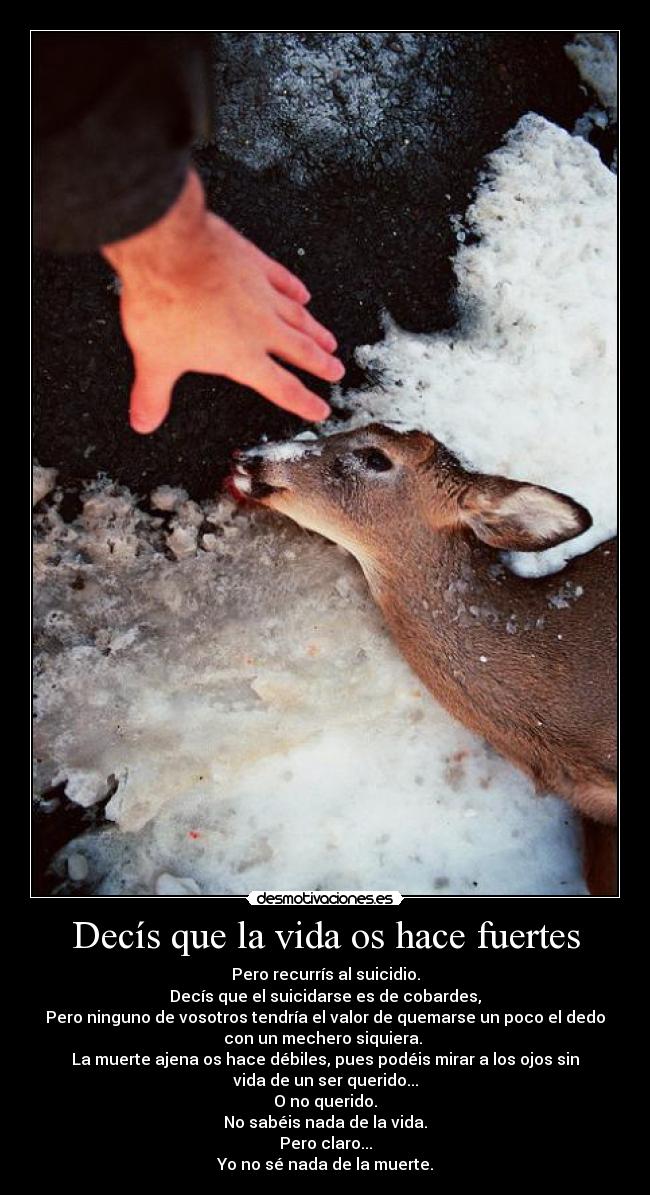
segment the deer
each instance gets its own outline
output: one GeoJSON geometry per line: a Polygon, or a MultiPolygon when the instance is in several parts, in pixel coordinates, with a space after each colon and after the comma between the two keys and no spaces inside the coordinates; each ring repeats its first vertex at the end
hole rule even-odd
{"type": "Polygon", "coordinates": [[[375,423],[362,428],[237,451],[228,485],[237,497],[254,501],[341,545],[356,558],[397,647],[431,694],[447,711],[530,777],[536,790],[565,797],[582,818],[584,874],[590,895],[617,894],[616,796],[617,544],[615,537],[574,558],[557,574],[527,577],[509,569],[505,553],[541,551],[574,538],[591,527],[591,513],[571,497],[539,485],[473,471],[429,432],[375,423]]]}

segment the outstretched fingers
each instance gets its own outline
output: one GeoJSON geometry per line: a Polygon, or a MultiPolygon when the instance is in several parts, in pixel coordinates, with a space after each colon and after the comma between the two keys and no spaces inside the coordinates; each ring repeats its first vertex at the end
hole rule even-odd
{"type": "Polygon", "coordinates": [[[276,355],[291,364],[322,379],[333,383],[341,380],[345,372],[345,368],[341,362],[319,346],[312,337],[286,326],[270,346],[270,350],[276,355]]]}
{"type": "Polygon", "coordinates": [[[313,338],[322,349],[329,353],[333,353],[337,347],[337,341],[333,334],[310,314],[303,305],[290,301],[283,297],[277,306],[278,313],[289,326],[313,338]]]}
{"type": "Polygon", "coordinates": [[[265,256],[268,279],[278,292],[303,305],[310,301],[311,295],[306,286],[294,275],[282,265],[265,256]]]}
{"type": "Polygon", "coordinates": [[[238,379],[253,388],[276,405],[307,420],[314,421],[322,421],[330,415],[330,407],[326,402],[310,391],[293,375],[266,355],[259,362],[254,370],[245,378],[238,379]]]}

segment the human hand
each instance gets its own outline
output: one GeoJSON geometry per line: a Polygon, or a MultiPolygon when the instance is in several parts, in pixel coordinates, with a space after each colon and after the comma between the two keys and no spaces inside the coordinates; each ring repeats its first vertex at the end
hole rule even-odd
{"type": "Polygon", "coordinates": [[[152,433],[168,416],[174,382],[187,370],[222,375],[253,389],[273,403],[309,420],[324,420],[331,408],[272,358],[277,357],[329,382],[338,382],[345,372],[343,364],[332,355],[337,346],[334,336],[305,310],[311,296],[304,285],[287,269],[263,253],[220,218],[206,210],[202,186],[197,174],[190,170],[184,189],[173,208],[156,224],[126,240],[102,247],[103,254],[120,276],[122,286],[120,303],[123,332],[134,356],[135,378],[131,394],[130,421],[135,432],[152,433]]]}

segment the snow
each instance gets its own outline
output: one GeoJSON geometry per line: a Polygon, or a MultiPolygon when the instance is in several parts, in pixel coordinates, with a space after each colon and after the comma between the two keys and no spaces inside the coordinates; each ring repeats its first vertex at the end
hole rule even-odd
{"type": "Polygon", "coordinates": [[[618,118],[618,61],[616,41],[613,35],[604,31],[585,31],[577,34],[565,48],[566,53],[576,66],[582,78],[593,90],[614,121],[618,118]]]}
{"type": "MultiPolygon", "coordinates": [[[[218,44],[216,92],[219,98],[213,116],[215,141],[221,151],[256,171],[267,170],[280,162],[297,185],[327,174],[340,159],[374,169],[378,160],[385,166],[404,162],[413,151],[430,152],[432,127],[437,127],[453,102],[452,89],[444,84],[453,77],[453,40],[440,31],[434,40],[416,31],[287,31],[247,31],[243,34],[225,33],[218,44]]],[[[304,257],[305,247],[298,247],[297,257],[304,257]]]]}
{"type": "Polygon", "coordinates": [[[319,456],[322,450],[322,445],[317,443],[312,444],[311,437],[307,438],[304,434],[289,441],[264,444],[251,449],[249,453],[250,457],[261,457],[267,460],[277,462],[296,460],[306,456],[319,456]]]}
{"type": "MultiPolygon", "coordinates": [[[[575,824],[565,801],[536,795],[524,777],[438,707],[398,655],[355,562],[339,548],[275,515],[221,498],[198,504],[181,491],[161,487],[144,502],[106,479],[87,486],[80,515],[69,524],[59,515],[61,492],[50,487],[35,515],[35,765],[37,794],[65,781],[67,796],[85,806],[105,799],[108,824],[66,845],[56,862],[60,893],[177,895],[247,892],[260,888],[386,889],[443,895],[583,894],[575,824]]],[[[615,351],[613,312],[615,180],[589,146],[535,117],[527,117],[496,154],[462,227],[481,232],[480,245],[458,241],[459,329],[441,336],[411,336],[389,324],[385,340],[359,354],[382,377],[377,387],[346,398],[356,422],[394,418],[432,430],[477,467],[556,487],[591,508],[596,530],[578,545],[581,550],[613,527],[615,351]]],[[[558,577],[558,601],[580,600],[558,577]]],[[[311,451],[308,435],[284,451],[311,451]]]]}
{"type": "Polygon", "coordinates": [[[88,834],[64,848],[58,864],[63,892],[80,877],[96,894],[246,892],[257,887],[388,887],[417,893],[582,892],[571,819],[564,802],[535,796],[527,781],[438,707],[396,653],[354,561],[331,544],[265,512],[245,510],[226,499],[201,507],[217,547],[206,553],[200,535],[194,555],[170,560],[157,521],[117,486],[90,486],[80,517],[68,526],[59,518],[56,501],[36,518],[36,790],[67,780],[67,795],[86,805],[114,792],[106,807],[110,828],[88,834]]]}
{"type": "Polygon", "coordinates": [[[459,324],[451,331],[431,336],[404,333],[387,318],[385,340],[358,350],[358,359],[379,381],[375,387],[339,398],[353,412],[350,427],[374,420],[395,421],[432,433],[476,469],[543,485],[571,495],[590,510],[594,526],[579,537],[544,553],[514,554],[510,561],[516,572],[529,575],[555,571],[569,559],[611,536],[616,529],[616,377],[617,183],[592,147],[532,113],[521,120],[501,148],[489,157],[487,173],[465,217],[465,226],[481,238],[472,245],[460,242],[454,263],[458,281],[459,324]]]}
{"type": "MultiPolygon", "coordinates": [[[[465,39],[461,54],[471,102],[458,104],[464,80],[459,78],[458,31],[366,31],[223,31],[218,38],[212,143],[224,154],[253,171],[264,172],[279,164],[297,186],[328,177],[342,164],[357,171],[407,170],[412,161],[442,152],[450,137],[460,139],[477,129],[477,106],[471,100],[472,90],[490,86],[489,68],[481,60],[481,38],[465,39]]],[[[603,117],[616,119],[617,47],[613,35],[600,31],[582,31],[565,46],[566,53],[607,111],[594,107],[582,117],[575,131],[587,136],[603,117]]],[[[300,260],[307,252],[302,244],[294,250],[300,260]]]]}
{"type": "Polygon", "coordinates": [[[68,875],[73,882],[80,883],[85,881],[88,875],[88,862],[85,856],[80,853],[70,853],[67,857],[67,863],[68,875]]]}
{"type": "Polygon", "coordinates": [[[57,472],[54,468],[44,468],[35,462],[32,471],[32,506],[36,506],[55,487],[57,472]]]}
{"type": "MultiPolygon", "coordinates": [[[[612,34],[602,31],[579,32],[565,48],[568,57],[572,60],[584,82],[590,87],[600,101],[600,105],[593,105],[577,119],[573,134],[591,140],[594,129],[605,130],[611,123],[616,124],[618,119],[618,54],[616,40],[612,34]]],[[[616,172],[616,153],[615,149],[611,169],[616,172]]]]}
{"type": "Polygon", "coordinates": [[[188,495],[186,491],[179,487],[173,487],[166,485],[161,485],[154,490],[150,497],[150,503],[152,508],[163,511],[174,511],[188,499],[188,495]]]}
{"type": "Polygon", "coordinates": [[[161,896],[191,896],[202,895],[197,882],[190,877],[179,877],[166,873],[162,873],[156,881],[155,894],[161,896]]]}
{"type": "Polygon", "coordinates": [[[175,556],[179,559],[195,554],[197,543],[197,532],[195,526],[185,527],[180,526],[175,528],[170,534],[166,536],[166,541],[168,546],[175,556]]]}

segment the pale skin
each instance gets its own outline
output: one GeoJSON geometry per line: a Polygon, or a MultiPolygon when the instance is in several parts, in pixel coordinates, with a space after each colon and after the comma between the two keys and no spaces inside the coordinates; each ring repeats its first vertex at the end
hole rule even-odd
{"type": "Polygon", "coordinates": [[[130,403],[130,426],[144,435],[161,426],[169,411],[174,383],[184,372],[193,371],[224,376],[253,389],[271,402],[307,420],[320,421],[330,414],[330,406],[272,358],[276,357],[332,384],[341,380],[345,368],[335,356],[336,338],[306,310],[311,294],[297,277],[244,238],[223,220],[207,210],[202,185],[196,171],[190,170],[178,200],[160,221],[132,237],[102,247],[102,252],[122,282],[120,305],[123,332],[133,354],[135,374],[130,403]]]}

